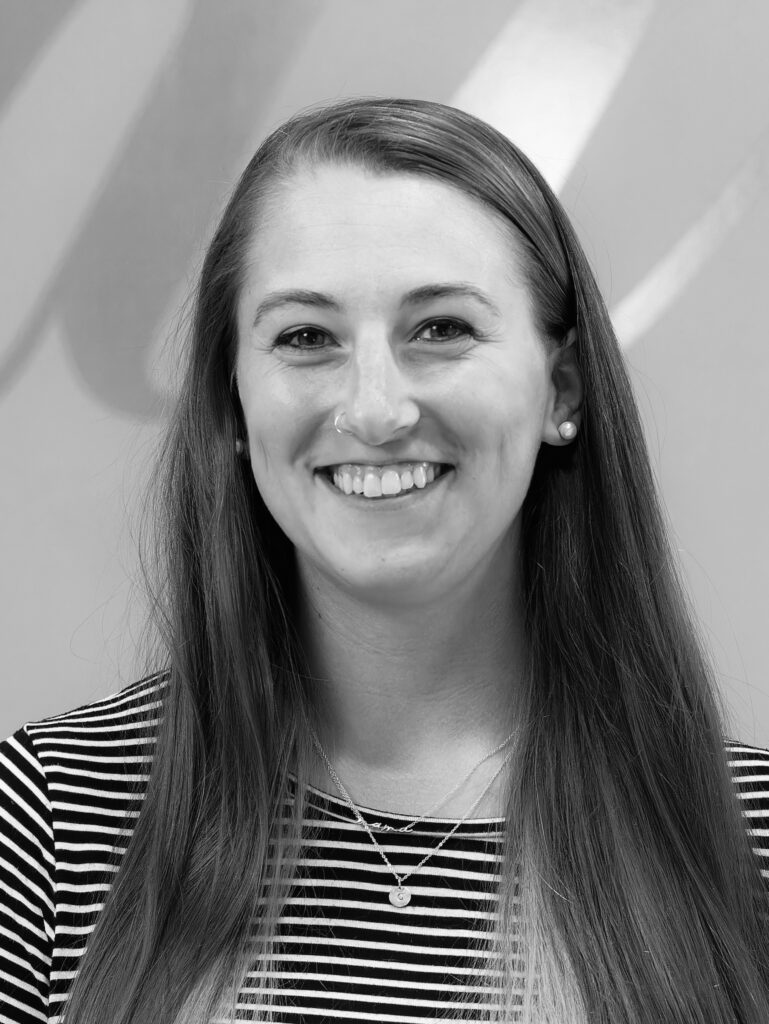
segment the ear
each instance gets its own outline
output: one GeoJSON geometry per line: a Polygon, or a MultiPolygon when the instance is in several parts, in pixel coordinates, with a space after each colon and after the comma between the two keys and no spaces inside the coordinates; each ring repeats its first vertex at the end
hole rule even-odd
{"type": "Polygon", "coordinates": [[[543,423],[543,442],[556,446],[563,446],[570,443],[573,439],[563,439],[558,430],[559,426],[566,421],[574,422],[578,432],[581,425],[581,408],[583,396],[583,382],[575,351],[576,328],[572,327],[561,344],[556,346],[548,356],[550,376],[550,395],[543,423]]]}

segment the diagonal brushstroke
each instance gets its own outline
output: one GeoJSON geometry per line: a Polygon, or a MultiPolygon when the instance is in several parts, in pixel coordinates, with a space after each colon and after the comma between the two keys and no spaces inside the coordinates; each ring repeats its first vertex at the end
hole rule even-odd
{"type": "Polygon", "coordinates": [[[723,189],[708,209],[613,309],[612,318],[616,333],[623,347],[629,347],[653,327],[681,294],[764,190],[769,179],[769,133],[766,134],[757,147],[723,189]]]}
{"type": "Polygon", "coordinates": [[[181,278],[188,290],[202,259],[203,240],[212,236],[227,195],[253,153],[252,139],[267,134],[286,66],[285,54],[298,46],[314,24],[315,13],[306,0],[288,0],[276,8],[270,0],[231,0],[224,6],[197,2],[182,41],[136,122],[91,215],[72,248],[45,304],[63,319],[72,349],[73,371],[114,413],[140,419],[158,417],[163,400],[150,374],[148,340],[158,332],[160,320],[181,278]]]}
{"type": "Polygon", "coordinates": [[[627,0],[621,3],[590,0],[571,5],[560,0],[523,0],[503,30],[450,102],[488,121],[523,149],[538,166],[555,192],[561,189],[608,104],[642,38],[655,6],[655,0],[627,0]]]}
{"type": "Polygon", "coordinates": [[[148,0],[84,0],[72,13],[12,95],[0,118],[0,163],[3,187],[0,191],[0,260],[15,271],[0,278],[0,307],[4,312],[0,329],[0,380],[4,369],[25,357],[13,348],[62,263],[109,174],[130,129],[186,27],[193,0],[169,0],[161,5],[148,0]]]}

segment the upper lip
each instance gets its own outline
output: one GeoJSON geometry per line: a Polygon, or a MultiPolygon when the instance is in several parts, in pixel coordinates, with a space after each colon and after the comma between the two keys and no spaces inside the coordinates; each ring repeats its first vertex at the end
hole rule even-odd
{"type": "Polygon", "coordinates": [[[332,462],[320,464],[315,469],[324,469],[334,466],[344,465],[348,464],[353,465],[384,466],[408,463],[431,463],[437,465],[444,465],[448,466],[452,465],[443,459],[435,458],[427,458],[422,455],[418,456],[413,456],[405,455],[397,458],[383,459],[378,459],[355,457],[347,457],[339,458],[332,462]]]}

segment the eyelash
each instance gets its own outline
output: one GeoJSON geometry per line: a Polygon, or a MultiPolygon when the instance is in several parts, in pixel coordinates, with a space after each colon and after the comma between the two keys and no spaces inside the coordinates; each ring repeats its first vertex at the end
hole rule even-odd
{"type": "MultiPolygon", "coordinates": [[[[417,334],[430,327],[437,325],[447,325],[457,328],[461,334],[454,338],[444,339],[438,339],[434,344],[457,342],[462,334],[474,339],[478,337],[477,332],[469,325],[463,321],[452,318],[438,318],[426,322],[418,328],[417,334]]],[[[293,345],[289,342],[298,335],[307,334],[324,334],[328,333],[319,329],[307,327],[298,329],[279,336],[274,341],[273,348],[290,348],[300,351],[320,351],[324,346],[309,346],[293,345]]]]}

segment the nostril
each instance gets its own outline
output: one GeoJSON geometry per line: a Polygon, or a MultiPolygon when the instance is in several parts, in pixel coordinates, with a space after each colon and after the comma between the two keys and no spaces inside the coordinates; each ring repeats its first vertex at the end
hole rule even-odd
{"type": "Polygon", "coordinates": [[[352,430],[359,438],[373,445],[382,445],[392,438],[414,428],[421,418],[419,406],[411,399],[390,402],[379,399],[364,400],[359,397],[347,408],[344,417],[346,426],[352,430]]]}

